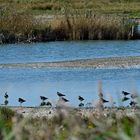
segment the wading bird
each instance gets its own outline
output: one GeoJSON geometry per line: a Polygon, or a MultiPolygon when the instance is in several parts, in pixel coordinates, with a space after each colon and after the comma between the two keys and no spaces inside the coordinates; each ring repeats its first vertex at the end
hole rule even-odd
{"type": "Polygon", "coordinates": [[[4,102],[4,106],[5,104],[7,106],[9,102],[7,101],[9,100],[5,100],[4,102]]]}
{"type": "Polygon", "coordinates": [[[4,96],[6,100],[8,97],[9,97],[7,93],[7,91],[4,96]]]}
{"type": "Polygon", "coordinates": [[[104,100],[106,99],[101,98],[101,101],[104,103],[108,103],[110,101],[104,100]]]}
{"type": "Polygon", "coordinates": [[[83,103],[82,103],[81,103],[78,105],[80,108],[85,106],[84,105],[83,103]]]}
{"type": "Polygon", "coordinates": [[[122,97],[122,102],[124,102],[130,99],[131,98],[125,97],[123,99],[122,97]]]}
{"type": "Polygon", "coordinates": [[[132,101],[128,104],[130,104],[130,106],[135,107],[137,103],[138,102],[132,101]]]}
{"type": "Polygon", "coordinates": [[[40,106],[45,106],[46,104],[46,102],[42,101],[44,102],[41,102],[40,106]]]}
{"type": "Polygon", "coordinates": [[[80,96],[78,98],[80,102],[81,100],[81,103],[84,99],[84,98],[80,96]]]}
{"type": "Polygon", "coordinates": [[[20,106],[22,106],[22,103],[27,101],[21,98],[18,98],[18,102],[20,103],[20,106]]]}
{"type": "Polygon", "coordinates": [[[5,99],[4,104],[5,106],[8,105],[8,97],[9,97],[6,91],[4,97],[5,99]]]}
{"type": "Polygon", "coordinates": [[[62,100],[65,102],[69,102],[69,100],[67,100],[67,99],[62,97],[62,100]]]}
{"type": "Polygon", "coordinates": [[[52,107],[52,103],[48,101],[46,104],[47,106],[52,107]]]}
{"type": "Polygon", "coordinates": [[[129,95],[131,93],[123,91],[122,90],[122,94],[125,96],[129,95]]]}
{"type": "Polygon", "coordinates": [[[66,96],[65,95],[59,92],[57,92],[57,95],[60,97],[66,96]]]}
{"type": "Polygon", "coordinates": [[[47,100],[48,98],[44,96],[40,96],[40,99],[43,101],[47,100]]]}

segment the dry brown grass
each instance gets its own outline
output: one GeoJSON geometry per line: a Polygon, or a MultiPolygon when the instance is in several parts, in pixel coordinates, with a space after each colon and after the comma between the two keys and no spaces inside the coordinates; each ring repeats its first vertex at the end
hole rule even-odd
{"type": "MultiPolygon", "coordinates": [[[[123,18],[118,17],[106,16],[97,16],[89,12],[87,14],[81,15],[75,14],[71,16],[68,15],[64,17],[57,19],[57,18],[52,20],[50,23],[52,30],[63,30],[64,35],[71,40],[85,40],[104,39],[129,39],[132,37],[131,34],[131,25],[124,23],[123,18]]],[[[63,36],[62,38],[64,38],[63,36]]]]}

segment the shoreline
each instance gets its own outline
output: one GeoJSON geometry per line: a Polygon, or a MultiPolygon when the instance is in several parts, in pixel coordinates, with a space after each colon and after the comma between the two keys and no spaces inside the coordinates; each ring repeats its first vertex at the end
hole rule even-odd
{"type": "Polygon", "coordinates": [[[46,62],[40,62],[18,63],[14,63],[0,64],[0,68],[45,68],[43,67],[50,68],[95,68],[93,69],[100,68],[127,68],[140,67],[140,56],[128,56],[124,57],[112,57],[104,58],[86,59],[72,60],[68,61],[64,61],[46,62]]]}
{"type": "Polygon", "coordinates": [[[97,115],[101,115],[101,114],[105,116],[108,116],[111,112],[115,112],[116,116],[120,117],[125,116],[133,117],[137,114],[139,113],[140,109],[140,108],[123,107],[122,108],[120,107],[107,107],[102,110],[102,111],[97,108],[81,108],[67,107],[57,108],[41,107],[7,107],[10,109],[20,115],[23,115],[23,117],[28,117],[37,118],[46,117],[51,118],[57,116],[59,113],[64,112],[67,114],[67,113],[72,111],[73,113],[73,110],[76,114],[78,113],[79,115],[79,113],[83,116],[89,116],[90,114],[97,115]]]}

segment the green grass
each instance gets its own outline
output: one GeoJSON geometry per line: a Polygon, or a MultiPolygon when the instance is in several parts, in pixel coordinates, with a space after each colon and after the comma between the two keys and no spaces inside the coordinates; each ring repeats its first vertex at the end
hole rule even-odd
{"type": "Polygon", "coordinates": [[[39,14],[43,11],[47,14],[56,14],[56,12],[61,15],[63,12],[64,7],[72,8],[82,11],[86,9],[90,9],[91,10],[95,13],[106,14],[117,14],[131,16],[136,17],[134,16],[139,16],[140,8],[140,1],[136,0],[97,0],[89,0],[91,1],[83,0],[43,0],[4,0],[0,0],[0,5],[3,6],[9,5],[9,9],[11,6],[19,12],[21,12],[21,11],[29,14],[33,14],[34,15],[39,14]]]}

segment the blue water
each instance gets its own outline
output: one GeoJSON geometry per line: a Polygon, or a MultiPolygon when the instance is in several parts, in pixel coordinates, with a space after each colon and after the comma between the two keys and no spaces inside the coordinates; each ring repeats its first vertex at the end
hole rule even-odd
{"type": "Polygon", "coordinates": [[[140,41],[138,40],[136,41],[81,41],[73,42],[75,41],[67,42],[53,42],[43,43],[23,44],[16,44],[4,45],[0,45],[0,63],[8,63],[27,62],[35,62],[54,61],[67,60],[96,58],[104,57],[121,56],[136,56],[140,55],[140,41]]]}
{"type": "MultiPolygon", "coordinates": [[[[95,101],[97,100],[97,85],[99,80],[101,80],[103,84],[103,92],[106,99],[109,99],[110,94],[118,104],[120,104],[118,101],[121,96],[121,91],[124,90],[131,92],[136,91],[140,93],[140,68],[122,69],[102,69],[80,68],[0,68],[0,92],[1,94],[0,99],[0,103],[3,103],[4,99],[3,95],[6,90],[9,94],[9,105],[19,105],[18,100],[17,102],[18,97],[23,97],[28,101],[23,105],[28,106],[39,106],[40,102],[39,96],[42,95],[47,96],[54,104],[58,99],[56,92],[58,91],[64,93],[69,100],[71,105],[77,106],[79,102],[77,98],[79,94],[85,98],[85,103],[95,101]]],[[[25,62],[52,61],[67,60],[93,58],[107,57],[114,56],[140,56],[140,41],[86,41],[84,42],[51,42],[47,43],[25,44],[20,44],[0,45],[0,63],[10,63],[25,62]]]]}

